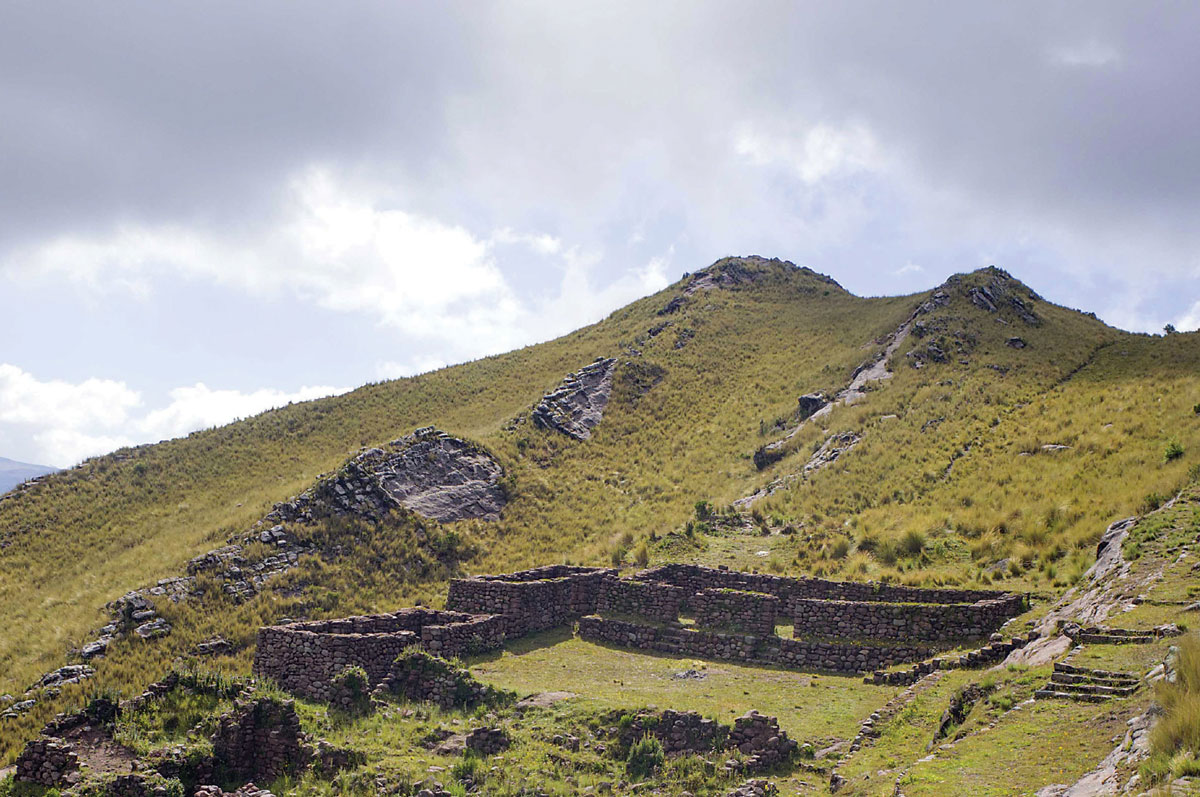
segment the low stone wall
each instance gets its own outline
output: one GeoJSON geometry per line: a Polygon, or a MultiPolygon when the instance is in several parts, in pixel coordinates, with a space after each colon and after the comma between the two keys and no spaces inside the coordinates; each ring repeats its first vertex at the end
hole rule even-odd
{"type": "Polygon", "coordinates": [[[484,614],[500,614],[506,616],[508,635],[513,637],[561,626],[595,610],[601,584],[605,578],[616,575],[615,569],[583,568],[558,565],[499,576],[476,577],[451,581],[447,601],[447,609],[484,614]]]}
{"type": "Polygon", "coordinates": [[[785,639],[775,636],[762,636],[694,630],[682,627],[659,627],[589,616],[579,619],[578,628],[580,637],[586,640],[609,643],[642,650],[653,650],[681,656],[730,660],[745,663],[783,666],[793,669],[847,672],[863,672],[927,658],[933,651],[929,647],[905,645],[856,645],[814,641],[785,639]]]}
{"type": "Polygon", "coordinates": [[[678,586],[625,580],[614,577],[606,577],[601,582],[594,611],[603,614],[620,614],[633,615],[661,622],[673,622],[678,620],[681,608],[687,597],[686,590],[678,586]]]}
{"type": "Polygon", "coordinates": [[[693,711],[680,712],[668,709],[654,715],[645,711],[635,714],[629,726],[621,730],[619,741],[625,749],[645,735],[652,735],[662,744],[664,752],[669,755],[692,753],[703,755],[724,748],[730,728],[693,711]]]}
{"type": "Polygon", "coordinates": [[[989,590],[933,589],[875,583],[845,582],[811,578],[792,578],[763,574],[748,573],[683,564],[669,564],[639,572],[634,578],[638,580],[672,584],[684,587],[692,594],[712,587],[775,595],[786,603],[795,598],[809,598],[829,600],[865,601],[941,604],[946,603],[972,603],[980,600],[1009,599],[1018,607],[1024,604],[1023,596],[989,590]]]}
{"type": "Polygon", "coordinates": [[[693,596],[690,602],[695,615],[696,624],[703,628],[737,630],[754,635],[769,636],[774,634],[781,601],[778,597],[768,594],[727,589],[703,589],[693,596]]]}
{"type": "Polygon", "coordinates": [[[373,686],[386,676],[394,660],[408,647],[417,645],[443,656],[466,655],[500,648],[507,637],[507,621],[502,617],[430,610],[417,608],[389,614],[353,617],[336,620],[303,622],[260,629],[254,662],[254,673],[272,678],[290,693],[311,699],[328,700],[333,696],[331,680],[349,666],[362,666],[373,686]]]}
{"type": "Polygon", "coordinates": [[[809,635],[850,639],[907,639],[936,642],[983,637],[1000,627],[1011,615],[1003,600],[989,600],[966,604],[929,604],[793,599],[790,606],[796,635],[809,635]]]}
{"type": "Polygon", "coordinates": [[[780,729],[777,718],[763,715],[756,711],[752,711],[735,719],[734,726],[729,736],[728,746],[750,756],[737,768],[749,772],[760,772],[774,767],[793,757],[799,745],[780,729]]]}
{"type": "Polygon", "coordinates": [[[77,754],[71,744],[55,739],[37,738],[28,742],[24,749],[15,762],[15,781],[36,784],[47,787],[55,787],[73,784],[78,779],[80,767],[77,754]]]}

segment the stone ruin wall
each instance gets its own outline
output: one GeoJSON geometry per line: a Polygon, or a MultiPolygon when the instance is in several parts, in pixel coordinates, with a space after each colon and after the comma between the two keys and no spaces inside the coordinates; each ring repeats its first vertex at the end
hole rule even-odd
{"type": "Polygon", "coordinates": [[[401,652],[412,644],[446,658],[498,649],[508,640],[579,621],[580,636],[597,641],[688,656],[852,673],[879,669],[932,656],[933,644],[987,635],[1026,607],[1023,595],[979,590],[947,590],[789,578],[684,565],[668,565],[640,572],[632,579],[620,579],[614,569],[554,565],[515,573],[452,580],[445,612],[416,608],[388,614],[295,624],[260,629],[254,672],[271,677],[294,694],[327,701],[332,695],[331,680],[349,665],[361,666],[377,686],[401,652]],[[796,639],[784,639],[773,633],[780,614],[793,619],[796,639]],[[593,616],[598,614],[645,618],[646,624],[593,616]],[[679,624],[680,612],[692,612],[696,627],[679,624]]]}
{"type": "Polygon", "coordinates": [[[999,627],[1014,614],[1008,601],[1003,598],[956,604],[891,603],[808,599],[793,599],[789,607],[796,630],[810,636],[861,639],[912,640],[940,642],[984,637],[999,627]]]}
{"type": "Polygon", "coordinates": [[[934,652],[931,647],[907,645],[857,645],[781,638],[777,636],[714,632],[683,627],[662,627],[592,616],[580,618],[578,626],[580,637],[586,640],[691,657],[734,661],[738,663],[776,665],[794,669],[812,669],[839,672],[862,672],[926,658],[934,652]]]}
{"type": "Polygon", "coordinates": [[[498,614],[507,618],[509,636],[515,637],[564,625],[582,616],[595,612],[601,586],[606,578],[615,578],[617,570],[556,565],[510,574],[451,580],[447,601],[447,609],[482,614],[498,614]]]}
{"type": "Polygon", "coordinates": [[[685,586],[690,595],[705,589],[729,589],[773,595],[781,599],[786,607],[789,601],[795,598],[826,600],[937,604],[971,603],[1003,597],[1014,599],[1019,606],[1022,601],[1022,596],[988,590],[922,588],[876,583],[844,582],[812,578],[794,578],[710,568],[695,565],[669,564],[638,572],[634,577],[636,580],[685,586]]]}
{"type": "Polygon", "coordinates": [[[626,580],[607,576],[601,582],[594,613],[634,615],[656,622],[676,622],[688,596],[685,589],[681,587],[626,580]]]}
{"type": "Polygon", "coordinates": [[[701,590],[693,595],[690,602],[697,626],[712,629],[736,629],[749,634],[770,636],[774,635],[781,602],[779,598],[773,595],[728,589],[710,589],[701,590]]]}
{"type": "Polygon", "coordinates": [[[501,648],[507,636],[505,618],[415,608],[394,613],[323,621],[302,622],[259,629],[253,669],[256,674],[270,677],[291,693],[308,698],[328,701],[333,695],[332,680],[348,666],[362,666],[372,685],[378,684],[389,672],[392,664],[404,649],[414,645],[446,658],[501,648]]]}

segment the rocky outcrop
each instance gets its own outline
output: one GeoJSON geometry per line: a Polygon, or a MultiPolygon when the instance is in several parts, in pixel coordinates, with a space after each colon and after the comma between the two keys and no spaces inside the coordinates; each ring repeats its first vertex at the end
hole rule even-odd
{"type": "Polygon", "coordinates": [[[617,362],[615,358],[599,358],[592,363],[566,377],[560,385],[541,399],[532,412],[532,420],[538,427],[559,432],[580,441],[589,439],[593,430],[601,421],[612,391],[613,376],[617,362]]]}
{"type": "Polygon", "coordinates": [[[803,472],[809,474],[834,462],[842,455],[858,444],[861,440],[860,436],[852,432],[843,432],[831,435],[812,456],[804,467],[803,472]]]}
{"type": "Polygon", "coordinates": [[[324,514],[353,515],[377,522],[389,511],[403,507],[429,518],[444,522],[466,519],[497,520],[507,500],[499,482],[504,473],[499,463],[483,448],[430,427],[425,427],[382,448],[374,448],[361,452],[336,473],[322,478],[316,486],[293,501],[277,505],[265,520],[279,522],[309,521],[324,514]]]}

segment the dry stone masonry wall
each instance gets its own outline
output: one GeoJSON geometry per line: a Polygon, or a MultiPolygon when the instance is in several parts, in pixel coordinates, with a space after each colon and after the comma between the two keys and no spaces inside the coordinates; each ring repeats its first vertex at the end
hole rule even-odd
{"type": "Polygon", "coordinates": [[[854,639],[884,639],[944,642],[964,638],[979,638],[1001,626],[1012,614],[1005,600],[983,600],[967,604],[886,603],[863,601],[840,601],[798,598],[791,601],[790,606],[794,627],[812,636],[854,639]]]}
{"type": "Polygon", "coordinates": [[[779,577],[686,565],[668,565],[638,573],[633,579],[620,579],[616,570],[558,565],[511,573],[452,580],[445,610],[409,609],[390,614],[301,623],[260,629],[254,671],[271,677],[294,694],[328,701],[335,697],[331,680],[349,666],[363,667],[373,688],[390,677],[393,689],[442,702],[435,680],[413,686],[412,677],[396,671],[393,664],[404,650],[415,647],[439,656],[460,656],[498,649],[508,640],[578,621],[579,634],[585,639],[671,654],[807,669],[852,672],[879,670],[928,658],[949,642],[985,636],[1026,607],[1025,596],[981,590],[942,590],[779,577]],[[795,620],[792,639],[774,633],[781,612],[795,620]],[[692,612],[696,625],[684,625],[679,616],[692,612]]]}
{"type": "Polygon", "coordinates": [[[687,595],[685,588],[626,580],[611,576],[601,581],[595,609],[599,613],[635,615],[657,622],[675,622],[678,618],[687,595]]]}
{"type": "Polygon", "coordinates": [[[776,596],[730,589],[711,588],[698,591],[692,598],[691,603],[697,626],[714,629],[738,629],[750,634],[774,635],[781,600],[776,596]]]}
{"type": "Polygon", "coordinates": [[[417,646],[441,656],[456,656],[499,649],[506,638],[506,619],[502,616],[446,612],[415,608],[388,614],[356,617],[327,621],[302,622],[260,629],[254,664],[254,672],[273,679],[289,692],[312,699],[329,700],[333,695],[332,679],[348,667],[361,666],[374,686],[388,675],[395,660],[407,648],[417,646]]]}

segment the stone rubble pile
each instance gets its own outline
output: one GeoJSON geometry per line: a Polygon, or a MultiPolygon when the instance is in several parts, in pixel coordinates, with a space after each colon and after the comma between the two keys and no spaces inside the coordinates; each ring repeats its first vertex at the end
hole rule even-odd
{"type": "Polygon", "coordinates": [[[501,728],[480,727],[473,730],[465,736],[465,747],[482,755],[492,755],[506,750],[511,744],[511,740],[507,733],[501,728]]]}
{"type": "Polygon", "coordinates": [[[763,715],[756,711],[751,711],[735,720],[733,728],[729,735],[728,748],[735,749],[749,757],[740,763],[733,761],[727,763],[727,767],[741,771],[763,771],[774,767],[790,759],[798,749],[798,744],[780,729],[777,718],[763,715]]]}

